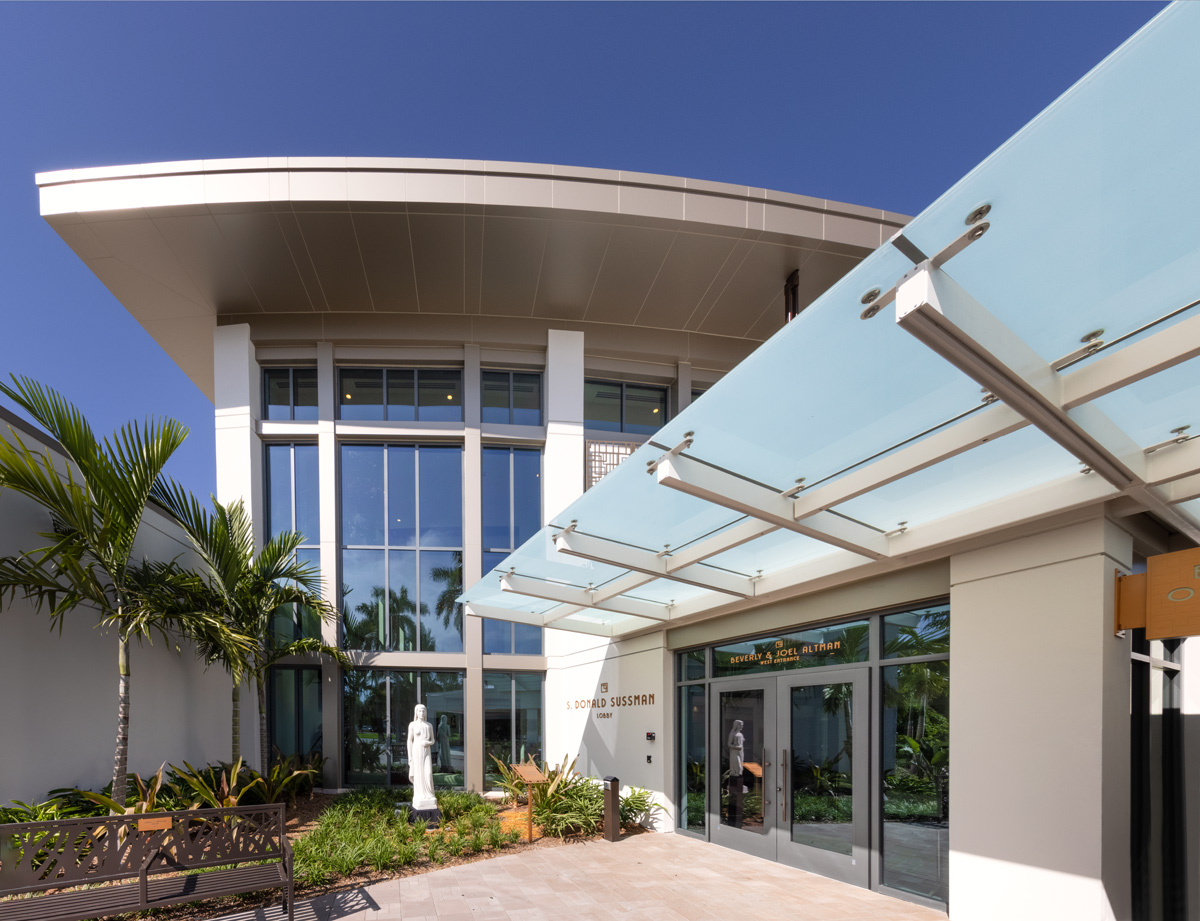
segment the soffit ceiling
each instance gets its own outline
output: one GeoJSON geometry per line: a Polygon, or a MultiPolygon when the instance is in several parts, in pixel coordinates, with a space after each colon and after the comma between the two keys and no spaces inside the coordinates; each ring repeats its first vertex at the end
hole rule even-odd
{"type": "MultiPolygon", "coordinates": [[[[749,345],[766,339],[782,325],[784,280],[799,269],[801,303],[807,305],[904,224],[904,216],[829,201],[722,184],[622,172],[506,163],[451,161],[264,158],[260,160],[183,162],[38,174],[43,217],[204,391],[212,396],[211,330],[219,323],[270,319],[276,337],[281,318],[322,315],[332,331],[349,316],[380,315],[381,327],[394,329],[397,316],[518,318],[546,323],[616,325],[745,340],[749,345]]],[[[369,342],[371,326],[349,327],[369,342]]]]}

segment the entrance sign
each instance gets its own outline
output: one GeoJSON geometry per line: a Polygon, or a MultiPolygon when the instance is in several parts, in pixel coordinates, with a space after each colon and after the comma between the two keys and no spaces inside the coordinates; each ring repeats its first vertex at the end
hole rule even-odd
{"type": "Polygon", "coordinates": [[[835,664],[866,661],[869,629],[866,620],[852,623],[829,625],[789,633],[785,635],[753,639],[713,648],[714,677],[730,677],[835,664]]]}
{"type": "Polygon", "coordinates": [[[1145,627],[1147,639],[1166,639],[1200,635],[1200,548],[1147,557],[1147,573],[1124,576],[1118,575],[1116,601],[1116,626],[1118,630],[1145,627]]]}

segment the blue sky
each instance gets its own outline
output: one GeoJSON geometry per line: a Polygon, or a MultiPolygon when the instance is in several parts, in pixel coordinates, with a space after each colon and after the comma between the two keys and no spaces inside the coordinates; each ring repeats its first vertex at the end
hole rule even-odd
{"type": "Polygon", "coordinates": [[[212,406],[38,215],[35,171],[183,159],[255,156],[400,156],[514,160],[636,170],[748,184],[916,214],[1159,11],[1163,3],[844,3],[700,4],[317,3],[213,4],[0,3],[0,340],[0,374],[23,373],[63,391],[105,433],[131,418],[171,414],[193,430],[170,471],[202,496],[214,487],[212,406]]]}

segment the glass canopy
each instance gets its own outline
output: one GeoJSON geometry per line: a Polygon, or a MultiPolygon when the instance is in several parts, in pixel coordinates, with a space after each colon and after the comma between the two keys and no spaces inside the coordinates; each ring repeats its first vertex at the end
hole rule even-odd
{"type": "Polygon", "coordinates": [[[1200,123],[1189,116],[1200,88],[1190,51],[1200,42],[1200,4],[1172,5],[852,271],[463,596],[474,613],[608,635],[628,633],[781,594],[833,572],[877,568],[984,533],[1118,497],[1200,543],[1196,489],[1177,486],[1200,470],[1200,446],[1188,438],[1200,400],[1200,258],[1200,242],[1190,216],[1200,212],[1200,186],[1193,163],[1200,123]]]}

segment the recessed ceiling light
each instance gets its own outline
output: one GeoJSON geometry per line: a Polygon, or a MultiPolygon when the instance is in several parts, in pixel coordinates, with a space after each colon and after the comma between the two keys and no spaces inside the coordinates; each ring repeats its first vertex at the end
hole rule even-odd
{"type": "Polygon", "coordinates": [[[448,394],[447,396],[447,400],[451,400],[453,399],[453,395],[452,394],[448,394]]]}
{"type": "Polygon", "coordinates": [[[352,398],[351,394],[347,394],[349,393],[345,394],[345,398],[348,400],[352,399],[352,398]]]}
{"type": "Polygon", "coordinates": [[[651,411],[656,414],[659,412],[659,408],[655,408],[651,411]]]}

